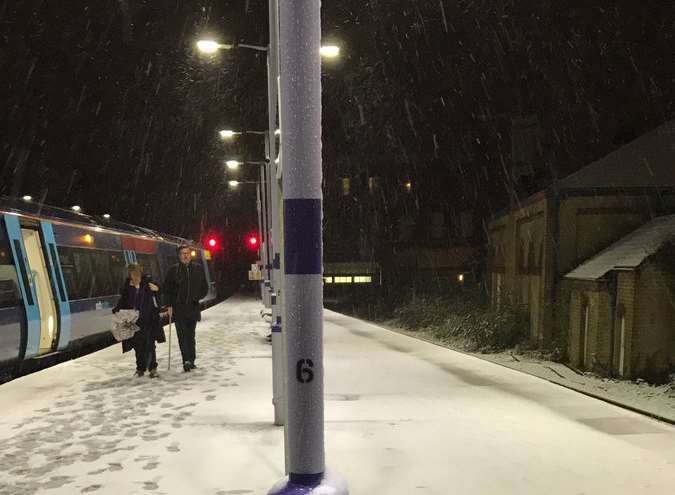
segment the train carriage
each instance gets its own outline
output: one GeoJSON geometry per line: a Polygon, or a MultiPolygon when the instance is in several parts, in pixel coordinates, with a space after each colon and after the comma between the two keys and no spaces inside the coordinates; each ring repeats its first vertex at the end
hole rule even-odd
{"type": "Polygon", "coordinates": [[[66,352],[109,333],[110,311],[116,301],[126,273],[125,266],[132,262],[140,263],[153,279],[161,282],[169,267],[177,262],[176,247],[182,244],[193,246],[193,256],[202,263],[210,290],[201,303],[207,305],[215,301],[216,289],[211,270],[210,253],[194,242],[103,218],[99,219],[78,213],[2,197],[0,201],[0,369],[8,370],[20,362],[66,352]]]}

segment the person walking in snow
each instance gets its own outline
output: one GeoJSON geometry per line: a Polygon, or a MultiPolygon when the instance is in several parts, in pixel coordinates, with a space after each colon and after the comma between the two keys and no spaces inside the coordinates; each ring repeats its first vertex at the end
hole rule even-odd
{"type": "Polygon", "coordinates": [[[178,248],[179,263],[170,268],[165,278],[164,287],[165,301],[168,307],[169,316],[175,322],[183,363],[184,372],[188,372],[196,368],[195,362],[196,358],[196,345],[195,332],[197,322],[201,320],[201,314],[199,301],[207,295],[208,287],[203,269],[199,264],[192,262],[192,248],[184,244],[178,248]]]}
{"type": "Polygon", "coordinates": [[[135,376],[140,377],[148,370],[150,378],[158,378],[155,342],[162,343],[166,341],[165,334],[160,322],[159,309],[159,286],[151,282],[150,276],[144,274],[140,265],[133,263],[127,266],[128,275],[120,292],[120,299],[112,311],[116,313],[121,309],[134,309],[140,311],[136,324],[139,328],[132,337],[122,342],[122,349],[125,353],[133,348],[136,355],[136,369],[135,376]]]}

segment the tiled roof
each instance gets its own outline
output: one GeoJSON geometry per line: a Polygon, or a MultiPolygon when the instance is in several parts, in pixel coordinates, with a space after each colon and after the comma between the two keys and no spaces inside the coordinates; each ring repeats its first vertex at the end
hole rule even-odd
{"type": "Polygon", "coordinates": [[[590,259],[566,275],[565,278],[585,280],[597,280],[612,270],[633,269],[639,266],[645,259],[653,254],[667,241],[675,241],[675,214],[656,218],[621,239],[594,257],[590,259]]]}

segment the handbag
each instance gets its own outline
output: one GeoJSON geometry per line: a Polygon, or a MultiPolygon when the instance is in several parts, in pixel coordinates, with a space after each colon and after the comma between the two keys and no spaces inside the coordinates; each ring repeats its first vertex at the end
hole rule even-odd
{"type": "Polygon", "coordinates": [[[119,342],[132,338],[139,329],[138,325],[136,323],[139,317],[139,310],[133,309],[122,309],[112,315],[112,325],[111,332],[116,340],[119,342]]]}

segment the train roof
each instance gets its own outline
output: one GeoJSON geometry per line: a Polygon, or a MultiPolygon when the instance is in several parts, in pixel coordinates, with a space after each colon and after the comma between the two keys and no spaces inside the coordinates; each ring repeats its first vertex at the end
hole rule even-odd
{"type": "Polygon", "coordinates": [[[151,229],[130,224],[117,220],[94,216],[33,201],[29,201],[0,195],[0,213],[11,213],[55,221],[62,223],[87,227],[96,227],[153,239],[178,244],[197,245],[194,241],[169,234],[160,233],[151,229]]]}

